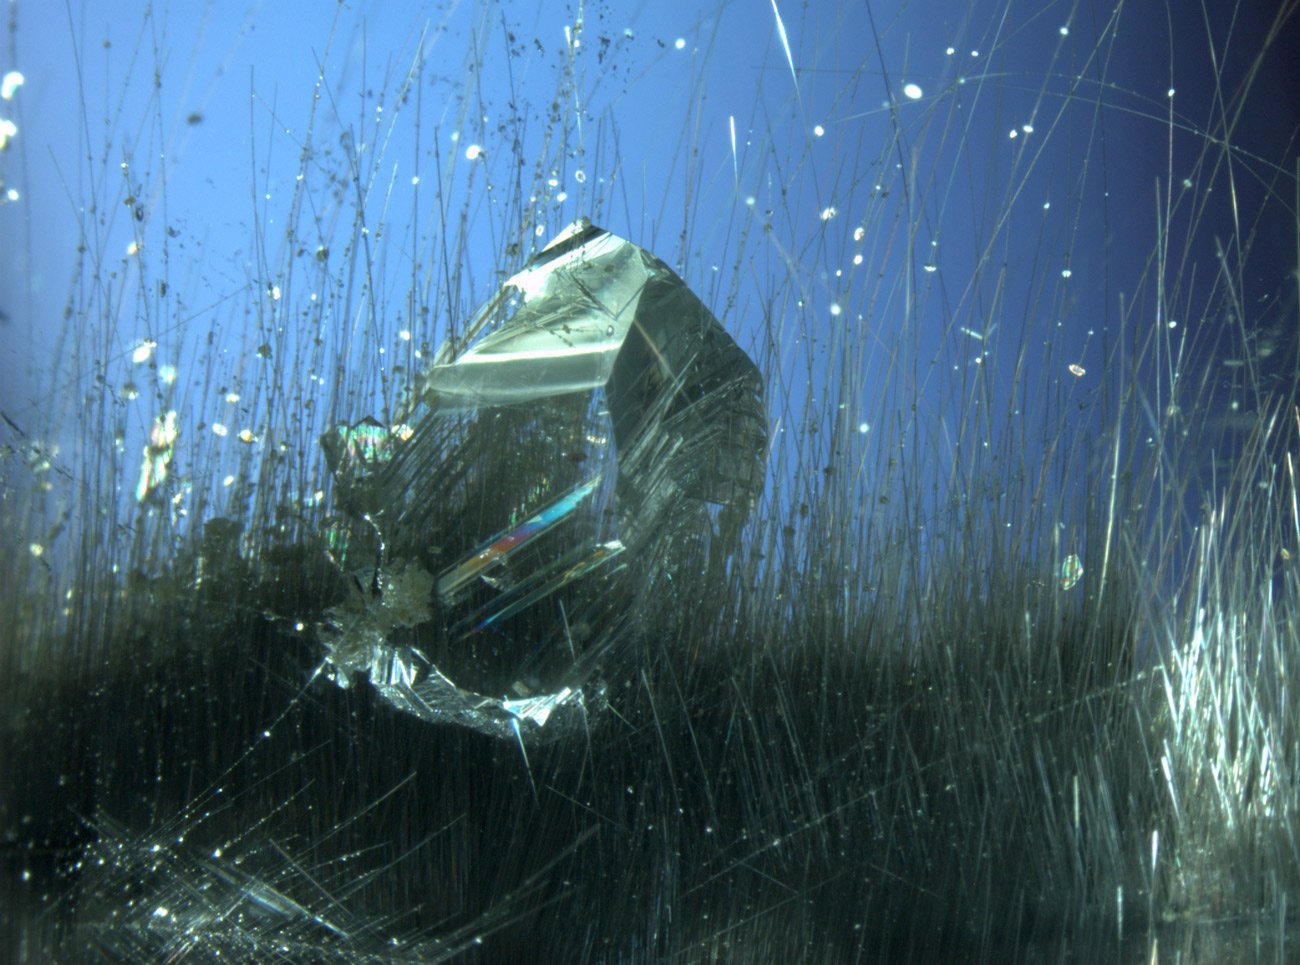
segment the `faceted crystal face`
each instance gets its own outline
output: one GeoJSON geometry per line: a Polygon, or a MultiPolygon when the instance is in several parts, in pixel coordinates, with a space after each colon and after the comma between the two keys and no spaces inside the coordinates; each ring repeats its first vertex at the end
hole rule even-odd
{"type": "Polygon", "coordinates": [[[635,650],[635,613],[647,606],[662,607],[679,580],[700,572],[697,558],[712,540],[721,553],[761,491],[768,439],[758,371],[693,293],[662,261],[631,243],[580,220],[560,235],[478,312],[461,346],[444,345],[397,425],[387,427],[370,418],[328,432],[321,443],[335,480],[336,516],[326,536],[328,554],[354,587],[347,599],[330,609],[319,630],[336,680],[345,686],[360,673],[391,703],[424,719],[460,723],[499,736],[553,736],[582,721],[599,700],[602,666],[635,650]]]}

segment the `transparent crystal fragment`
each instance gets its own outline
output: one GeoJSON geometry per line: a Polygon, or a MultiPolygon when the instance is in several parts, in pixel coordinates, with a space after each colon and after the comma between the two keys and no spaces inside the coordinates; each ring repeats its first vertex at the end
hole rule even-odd
{"type": "Polygon", "coordinates": [[[179,435],[178,416],[177,411],[171,410],[155,418],[148,443],[144,448],[140,475],[135,492],[136,502],[143,502],[155,493],[168,478],[176,442],[179,435]]]}
{"type": "Polygon", "coordinates": [[[508,739],[552,737],[582,726],[603,700],[602,667],[632,655],[652,616],[673,612],[674,597],[732,548],[763,487],[768,437],[761,379],[753,363],[679,277],[655,255],[582,219],[568,227],[500,288],[455,340],[441,346],[393,427],[368,418],[326,432],[321,446],[333,476],[335,511],[324,536],[325,553],[353,588],[318,624],[332,679],[345,686],[361,675],[393,706],[429,721],[455,723],[508,739]]]}

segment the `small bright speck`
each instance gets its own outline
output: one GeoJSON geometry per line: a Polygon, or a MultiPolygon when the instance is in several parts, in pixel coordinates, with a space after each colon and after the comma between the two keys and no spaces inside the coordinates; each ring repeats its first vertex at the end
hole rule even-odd
{"type": "Polygon", "coordinates": [[[158,378],[160,382],[165,385],[171,385],[176,381],[178,374],[176,367],[172,365],[164,365],[159,367],[158,372],[158,378]]]}
{"type": "Polygon", "coordinates": [[[974,49],[970,51],[970,56],[973,58],[977,58],[979,55],[979,51],[974,49]]]}
{"type": "Polygon", "coordinates": [[[756,198],[752,195],[746,197],[745,202],[747,206],[751,207],[755,206],[756,202],[756,198]]]}
{"type": "Polygon", "coordinates": [[[1168,329],[1173,329],[1177,327],[1179,323],[1175,320],[1170,320],[1167,324],[1168,329]]]}
{"type": "Polygon", "coordinates": [[[1189,189],[1193,187],[1193,181],[1189,178],[1184,178],[1182,182],[1184,189],[1189,189]]]}
{"type": "Polygon", "coordinates": [[[1061,270],[1061,277],[1068,280],[1072,275],[1072,269],[1066,268],[1061,270]]]}
{"type": "Polygon", "coordinates": [[[232,485],[236,478],[232,475],[227,475],[223,480],[223,486],[228,487],[232,485]]]}
{"type": "Polygon", "coordinates": [[[868,423],[863,422],[858,425],[858,429],[859,433],[864,434],[868,433],[870,431],[870,427],[868,423]]]}
{"type": "Polygon", "coordinates": [[[675,49],[679,50],[683,50],[686,46],[686,42],[684,38],[678,38],[674,44],[675,49]]]}
{"type": "Polygon", "coordinates": [[[924,271],[928,273],[933,273],[937,271],[937,266],[932,263],[923,266],[924,271]]]}
{"type": "Polygon", "coordinates": [[[416,175],[411,178],[411,184],[414,186],[419,185],[420,181],[420,176],[416,175]]]}
{"type": "Polygon", "coordinates": [[[945,49],[946,55],[951,56],[955,54],[955,48],[950,46],[945,49]]]}
{"type": "Polygon", "coordinates": [[[478,159],[483,153],[480,145],[472,144],[465,149],[465,159],[472,161],[478,159]]]}
{"type": "Polygon", "coordinates": [[[146,339],[138,346],[134,350],[132,354],[132,361],[136,364],[142,364],[148,361],[157,345],[156,341],[150,339],[146,339]]]}
{"type": "Polygon", "coordinates": [[[0,118],[0,149],[6,148],[9,140],[17,134],[18,130],[17,125],[11,120],[4,118],[0,118]]]}
{"type": "Polygon", "coordinates": [[[132,241],[127,247],[127,255],[132,256],[136,255],[140,249],[140,244],[136,241],[132,241]]]}
{"type": "Polygon", "coordinates": [[[1051,205],[1050,201],[1046,201],[1043,205],[1043,210],[1049,210],[1051,205]]]}
{"type": "Polygon", "coordinates": [[[1034,129],[1033,124],[1024,124],[1021,129],[1023,133],[1028,134],[1033,133],[1034,129]]]}
{"type": "Polygon", "coordinates": [[[539,225],[535,229],[535,236],[540,238],[540,237],[544,236],[546,230],[544,225],[539,225]]]}
{"type": "Polygon", "coordinates": [[[245,428],[245,429],[240,430],[237,437],[242,443],[251,443],[256,440],[253,432],[249,429],[245,428]]]}
{"type": "Polygon", "coordinates": [[[837,215],[837,209],[833,206],[828,206],[822,210],[820,216],[821,220],[826,221],[830,220],[837,215]]]}
{"type": "Polygon", "coordinates": [[[1009,138],[1013,139],[1017,138],[1019,133],[1017,130],[1013,129],[1009,131],[1009,138]]]}
{"type": "Polygon", "coordinates": [[[214,423],[211,428],[213,433],[219,437],[226,437],[228,434],[228,430],[227,426],[221,423],[214,423]]]}
{"type": "Polygon", "coordinates": [[[282,295],[282,291],[279,285],[273,285],[269,290],[269,294],[273,301],[279,301],[282,295]]]}
{"type": "Polygon", "coordinates": [[[580,169],[574,172],[574,180],[580,183],[585,183],[586,179],[586,175],[584,170],[580,169]]]}
{"type": "Polygon", "coordinates": [[[865,235],[865,229],[860,226],[853,231],[853,239],[856,243],[862,241],[865,235]]]}
{"type": "Polygon", "coordinates": [[[920,99],[923,95],[923,91],[921,87],[914,83],[908,83],[903,88],[903,93],[908,99],[915,100],[920,99]]]}
{"type": "Polygon", "coordinates": [[[820,124],[816,124],[813,129],[813,132],[816,137],[820,137],[824,136],[825,132],[824,127],[820,124]]]}
{"type": "Polygon", "coordinates": [[[554,199],[557,203],[562,203],[568,199],[567,192],[562,191],[557,193],[554,199]]]}
{"type": "Polygon", "coordinates": [[[29,551],[33,557],[41,557],[44,552],[44,547],[41,543],[33,542],[29,544],[29,551]]]}
{"type": "Polygon", "coordinates": [[[839,316],[842,312],[841,306],[837,303],[832,303],[829,309],[831,316],[839,316]]]}
{"type": "Polygon", "coordinates": [[[233,404],[237,403],[241,398],[238,393],[232,391],[227,393],[224,400],[228,403],[233,404]]]}
{"type": "Polygon", "coordinates": [[[23,84],[25,80],[24,75],[20,72],[15,70],[7,72],[0,81],[0,99],[7,100],[11,100],[16,92],[23,84]]]}
{"type": "Polygon", "coordinates": [[[10,202],[15,202],[19,200],[20,195],[18,189],[11,188],[6,191],[6,200],[10,202]]]}
{"type": "Polygon", "coordinates": [[[1061,36],[1068,36],[1069,32],[1069,28],[1068,25],[1062,25],[1058,31],[1061,36]]]}
{"type": "Polygon", "coordinates": [[[159,906],[153,910],[153,916],[163,918],[167,917],[169,914],[169,910],[163,906],[159,906]]]}
{"type": "Polygon", "coordinates": [[[411,331],[404,329],[398,332],[399,339],[409,342],[411,339],[411,331]]]}
{"type": "Polygon", "coordinates": [[[1081,365],[1075,364],[1069,364],[1068,370],[1077,377],[1081,377],[1086,374],[1086,370],[1081,365]]]}
{"type": "Polygon", "coordinates": [[[1167,91],[1167,97],[1170,98],[1174,97],[1175,93],[1175,89],[1170,87],[1167,91]]]}

